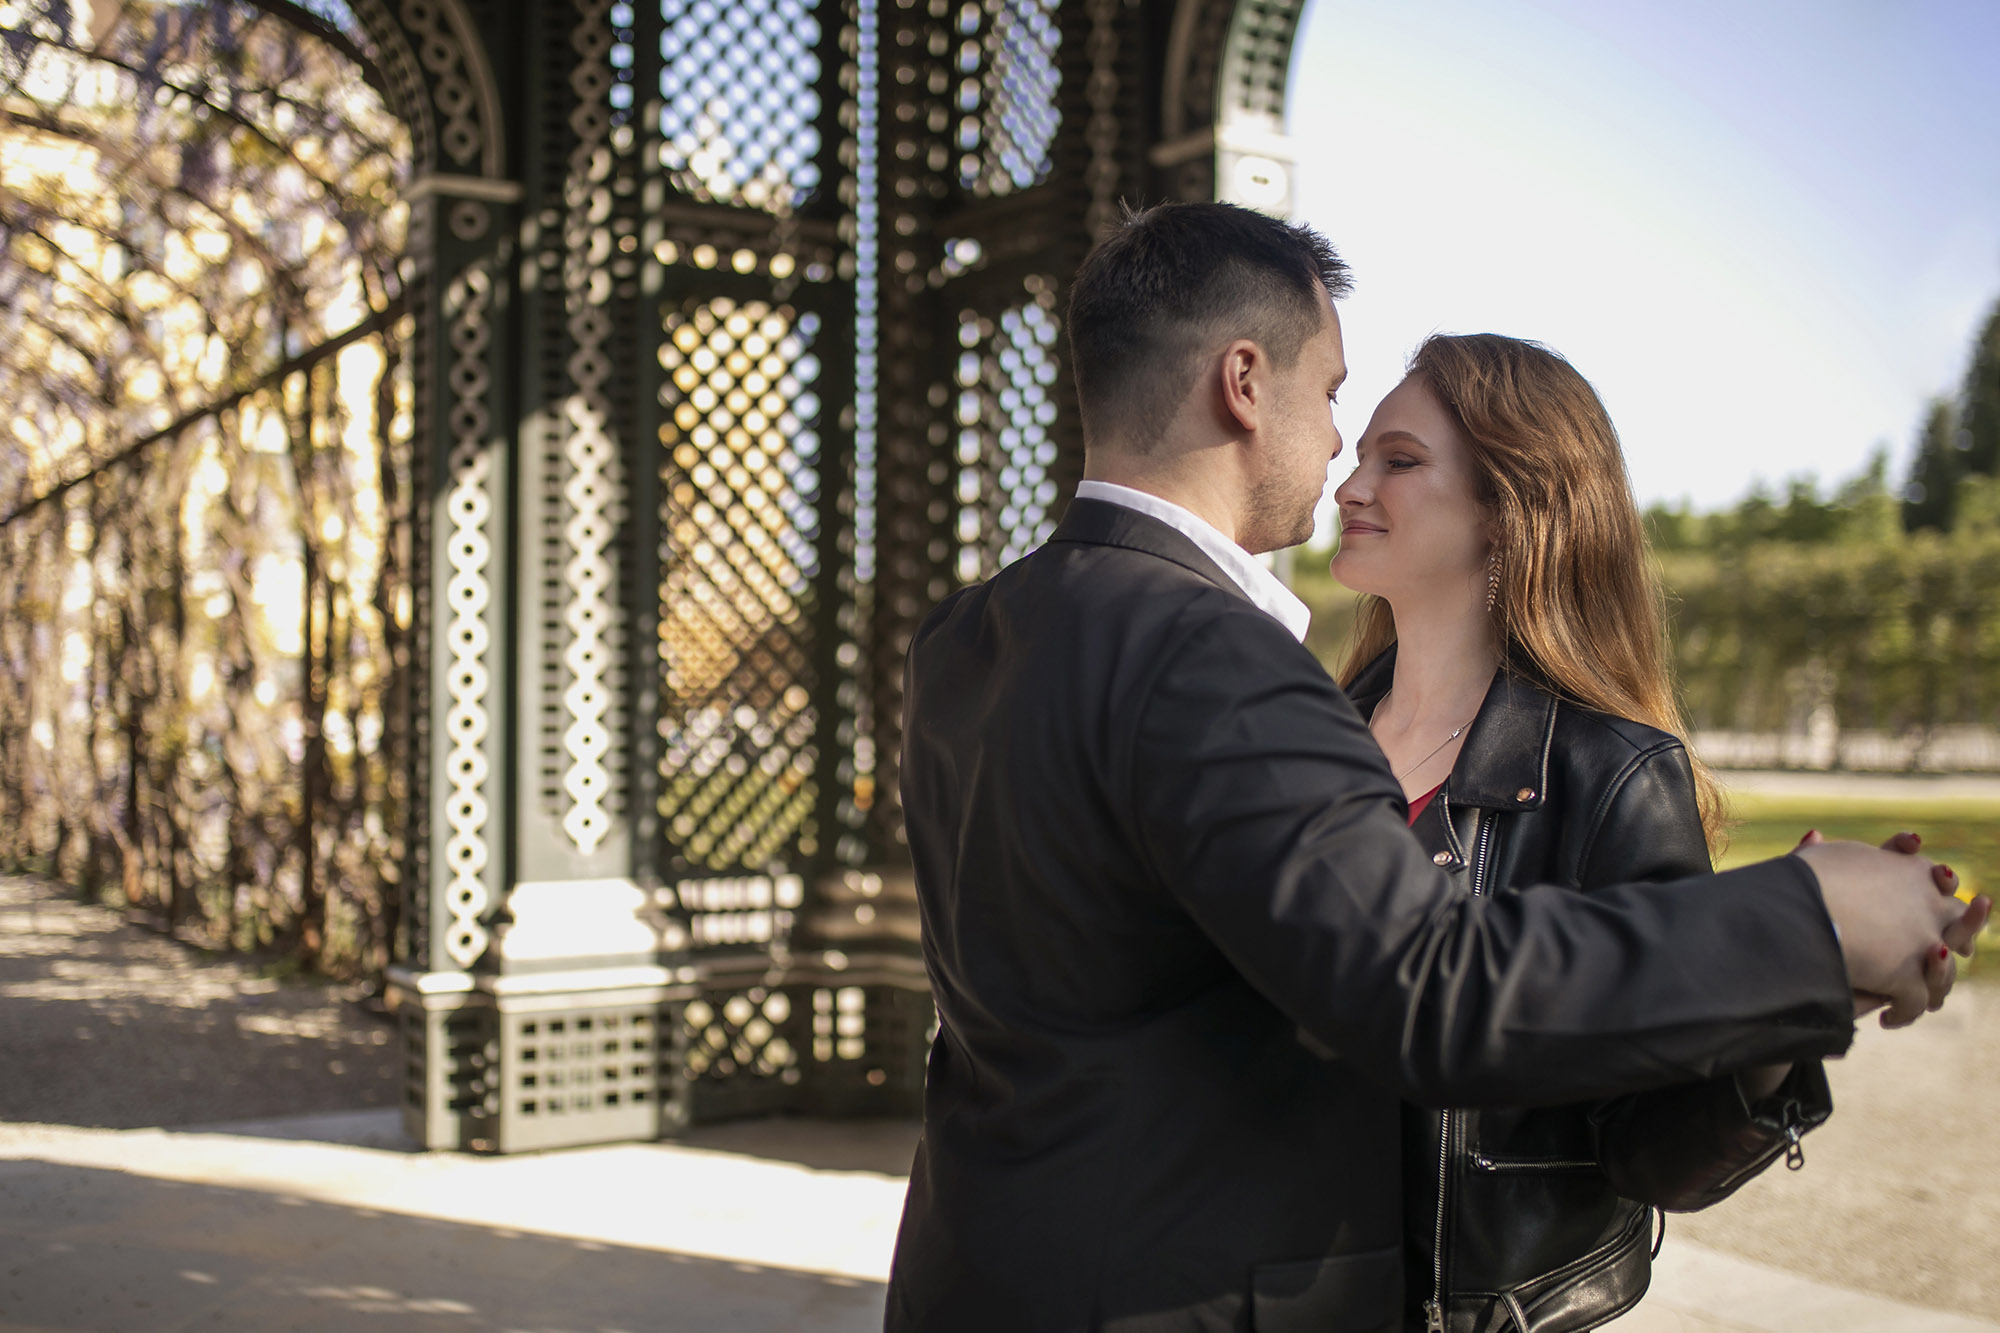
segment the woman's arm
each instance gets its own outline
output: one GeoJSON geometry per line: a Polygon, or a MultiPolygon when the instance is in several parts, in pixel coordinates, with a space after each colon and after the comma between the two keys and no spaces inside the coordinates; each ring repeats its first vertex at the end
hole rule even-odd
{"type": "MultiPolygon", "coordinates": [[[[1823,1069],[1817,1061],[1790,1066],[1757,1067],[1699,1082],[1613,1099],[1592,1108],[1600,1166],[1622,1196],[1671,1210],[1690,1211],[1718,1202],[1783,1154],[1796,1161],[1798,1138],[1830,1115],[1831,1100],[1823,1069]]],[[[1635,880],[1676,880],[1708,871],[1710,865],[1691,766],[1684,748],[1676,743],[1639,755],[1607,790],[1580,855],[1578,882],[1585,889],[1635,880]]]]}

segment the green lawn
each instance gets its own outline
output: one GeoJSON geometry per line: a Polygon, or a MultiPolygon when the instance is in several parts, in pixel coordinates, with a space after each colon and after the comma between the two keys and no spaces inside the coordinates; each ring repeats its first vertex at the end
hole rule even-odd
{"type": "MultiPolygon", "coordinates": [[[[1734,792],[1730,804],[1735,820],[1730,842],[1717,862],[1724,869],[1788,852],[1807,829],[1817,827],[1825,837],[1877,843],[1899,830],[1913,830],[1923,837],[1923,853],[1954,868],[1961,878],[1962,896],[2000,890],[2000,802],[1981,800],[1947,800],[1777,796],[1734,792]]],[[[2000,928],[1989,928],[1981,942],[1987,972],[2000,968],[2000,928]]]]}

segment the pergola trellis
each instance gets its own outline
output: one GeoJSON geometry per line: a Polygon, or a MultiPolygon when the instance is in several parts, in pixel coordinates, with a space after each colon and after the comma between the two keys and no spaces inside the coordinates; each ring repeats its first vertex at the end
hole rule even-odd
{"type": "MultiPolygon", "coordinates": [[[[337,547],[343,573],[304,614],[302,696],[357,734],[321,792],[357,830],[349,841],[310,831],[297,864],[327,873],[363,852],[382,859],[381,910],[349,927],[380,931],[407,1044],[409,1124],[425,1144],[511,1150],[661,1134],[693,1118],[766,1111],[905,1112],[916,1104],[930,1019],[895,797],[901,655],[918,620],[950,588],[985,577],[1047,536],[1074,482],[1080,451],[1060,329],[1064,282],[1122,202],[1222,196],[1281,212],[1291,201],[1282,96],[1300,0],[315,0],[79,7],[58,26],[86,46],[113,9],[131,26],[199,9],[298,28],[313,60],[354,72],[387,113],[385,172],[368,216],[393,252],[339,327],[283,328],[263,364],[234,364],[182,411],[155,422],[154,464],[119,471],[116,441],[87,441],[10,485],[60,522],[0,525],[0,564],[21,580],[93,504],[83,530],[117,540],[105,497],[220,456],[201,434],[289,440],[320,555],[337,547]],[[375,466],[382,498],[327,525],[328,454],[375,466]],[[333,368],[348,346],[375,347],[366,420],[333,368]],[[361,578],[367,607],[333,586],[361,578]]],[[[0,800],[30,799],[13,752],[33,743],[35,700],[0,696],[0,800]]],[[[255,532],[255,479],[233,478],[213,537],[224,545],[255,532]]],[[[17,600],[0,648],[21,664],[49,650],[17,600]]],[[[350,84],[336,84],[320,110],[350,114],[350,84]]],[[[128,632],[151,606],[120,590],[128,632]]],[[[141,669],[105,686],[125,702],[141,669]]]]}
{"type": "Polygon", "coordinates": [[[208,943],[283,946],[307,958],[382,956],[398,931],[409,712],[397,697],[411,648],[406,531],[412,430],[404,276],[410,136],[366,55],[318,13],[288,5],[117,5],[0,5],[0,645],[10,667],[0,688],[0,852],[17,865],[35,860],[176,926],[198,925],[208,943]]]}

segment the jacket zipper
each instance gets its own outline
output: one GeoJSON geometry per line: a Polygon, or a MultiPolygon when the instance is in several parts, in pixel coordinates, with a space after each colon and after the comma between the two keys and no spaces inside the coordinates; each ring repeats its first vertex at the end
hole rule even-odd
{"type": "MultiPolygon", "coordinates": [[[[1433,1257],[1434,1298],[1426,1305],[1427,1333],[1444,1333],[1446,1308],[1445,1253],[1449,1173],[1453,1120],[1453,1112],[1448,1108],[1441,1113],[1441,1124],[1436,1221],[1433,1257]]],[[[1476,815],[1476,835],[1470,870],[1470,888],[1472,896],[1481,896],[1484,886],[1482,882],[1491,842],[1492,820],[1487,811],[1479,810],[1476,815]]],[[[1448,806],[1442,813],[1449,819],[1448,806]]]]}
{"type": "Polygon", "coordinates": [[[1598,1165],[1595,1161],[1580,1159],[1515,1159],[1497,1160],[1472,1150],[1469,1154],[1469,1161],[1474,1169],[1487,1172],[1498,1173],[1593,1169],[1598,1165]]]}
{"type": "Polygon", "coordinates": [[[1451,1110],[1445,1109],[1441,1115],[1441,1125],[1436,1222],[1433,1254],[1434,1298],[1426,1304],[1426,1333],[1443,1333],[1445,1328],[1444,1313],[1444,1248],[1446,1237],[1446,1211],[1452,1119],[1451,1110]]]}
{"type": "Polygon", "coordinates": [[[1798,1101],[1789,1099],[1782,1104],[1780,1112],[1780,1126],[1784,1139],[1726,1178],[1715,1187],[1722,1190],[1733,1189],[1739,1182],[1762,1169],[1782,1153],[1789,1170],[1795,1171],[1803,1169],[1805,1157],[1801,1140],[1805,1127],[1802,1107],[1798,1101]]]}

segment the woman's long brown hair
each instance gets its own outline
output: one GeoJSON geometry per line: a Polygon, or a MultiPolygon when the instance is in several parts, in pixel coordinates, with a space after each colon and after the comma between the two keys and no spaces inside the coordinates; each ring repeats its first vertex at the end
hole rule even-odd
{"type": "MultiPolygon", "coordinates": [[[[1449,412],[1471,451],[1477,496],[1487,509],[1499,559],[1496,618],[1504,664],[1578,705],[1650,725],[1684,738],[1687,729],[1674,695],[1660,589],[1614,427],[1592,386],[1562,357],[1540,344],[1491,334],[1431,336],[1419,347],[1408,368],[1449,412]]],[[[1373,596],[1362,598],[1351,652],[1339,676],[1344,686],[1396,639],[1390,605],[1373,596]]],[[[1710,771],[1690,751],[1702,824],[1712,851],[1723,842],[1725,817],[1720,788],[1710,771]]]]}

